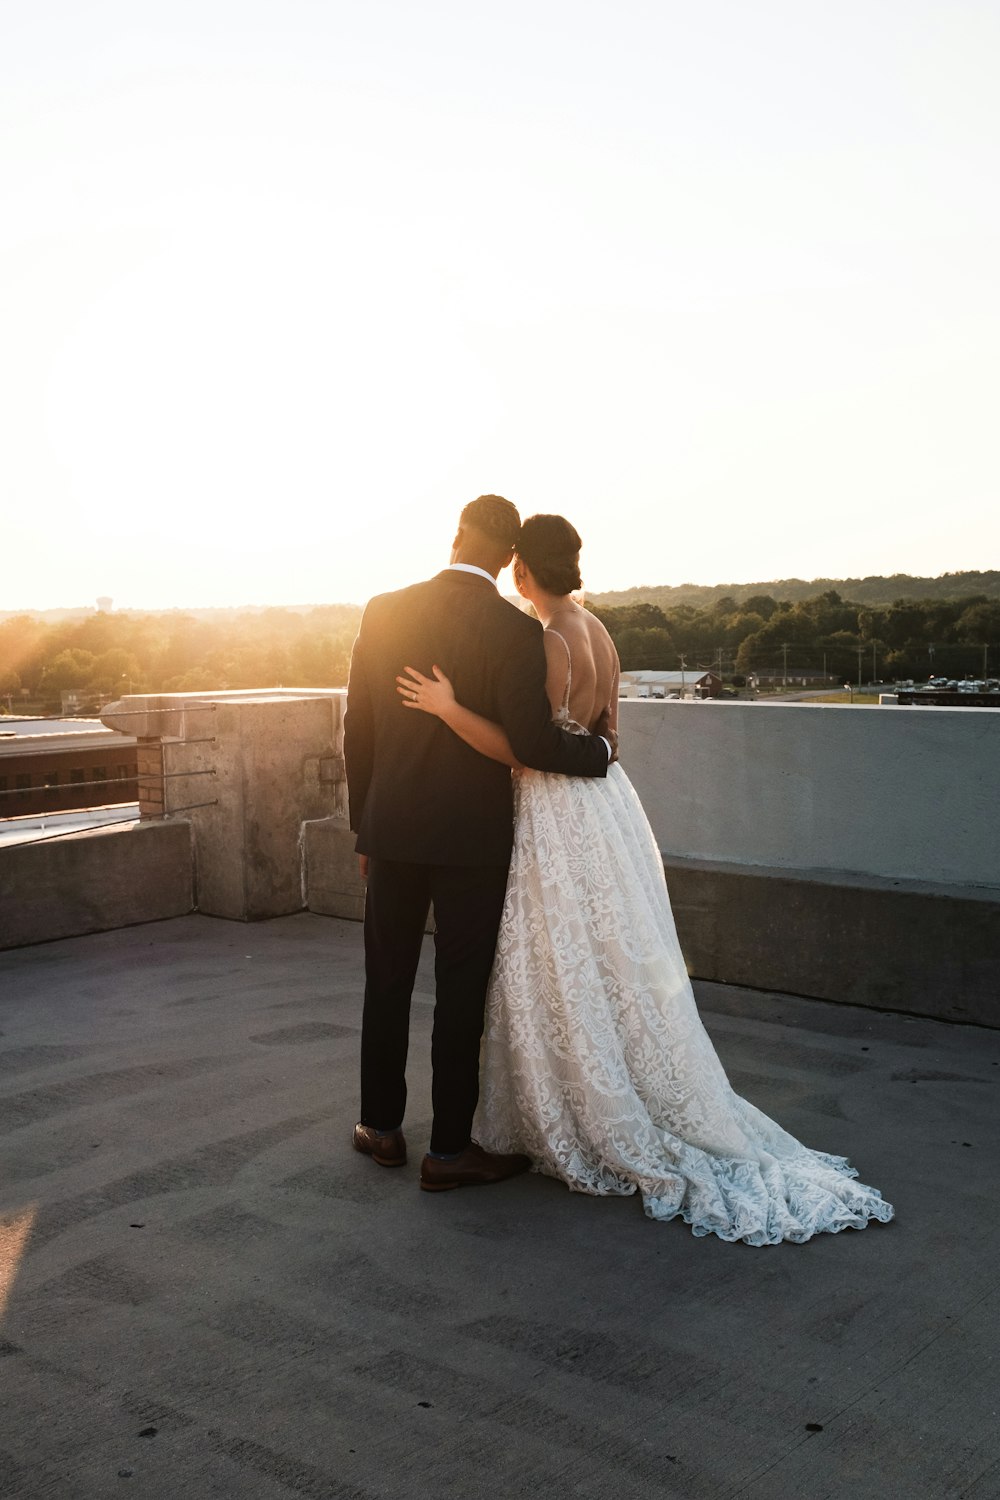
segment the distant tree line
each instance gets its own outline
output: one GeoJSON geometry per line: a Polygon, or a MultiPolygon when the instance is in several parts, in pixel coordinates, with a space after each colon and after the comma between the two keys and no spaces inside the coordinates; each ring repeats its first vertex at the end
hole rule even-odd
{"type": "MultiPolygon", "coordinates": [[[[879,607],[848,601],[833,589],[793,602],[768,594],[720,595],[703,608],[681,602],[664,608],[648,601],[610,607],[597,601],[588,605],[613,635],[624,670],[689,668],[716,670],[723,678],[778,672],[794,677],[924,679],[930,676],[1000,675],[1000,600],[981,593],[949,599],[902,599],[879,607]]],[[[206,691],[274,686],[335,687],[346,685],[361,609],[352,605],[332,605],[303,610],[278,608],[200,613],[96,613],[48,622],[28,613],[0,618],[0,702],[32,704],[47,711],[59,708],[63,690],[77,690],[84,709],[127,692],[206,691]]]]}
{"type": "Polygon", "coordinates": [[[624,670],[677,669],[683,656],[687,667],[713,668],[723,676],[787,670],[789,676],[856,678],[887,680],[949,676],[1000,674],[1000,601],[981,594],[952,599],[901,599],[879,608],[846,601],[834,589],[794,603],[768,594],[749,595],[741,601],[725,594],[703,609],[680,603],[664,609],[648,601],[613,608],[596,602],[588,604],[614,637],[624,670]]]}
{"type": "Polygon", "coordinates": [[[221,611],[213,614],[105,612],[50,623],[26,613],[0,619],[0,700],[12,704],[29,701],[47,710],[59,708],[62,691],[76,689],[85,708],[129,692],[190,691],[255,688],[264,686],[331,687],[346,685],[352,646],[362,611],[355,605],[329,605],[302,611],[279,609],[221,611]]]}
{"type": "Polygon", "coordinates": [[[936,577],[924,577],[905,574],[873,575],[863,578],[801,580],[797,578],[745,584],[641,586],[622,591],[591,594],[592,602],[601,607],[623,607],[647,602],[667,611],[677,605],[690,605],[698,609],[705,609],[724,599],[734,599],[745,607],[752,596],[768,597],[777,602],[804,602],[831,591],[860,605],[887,606],[901,600],[952,601],[971,598],[1000,599],[1000,570],[946,573],[936,577]]]}

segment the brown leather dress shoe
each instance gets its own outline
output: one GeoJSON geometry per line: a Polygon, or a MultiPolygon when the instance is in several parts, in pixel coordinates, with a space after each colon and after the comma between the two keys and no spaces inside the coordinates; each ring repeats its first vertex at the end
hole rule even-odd
{"type": "Polygon", "coordinates": [[[376,1163],[385,1167],[396,1167],[404,1165],[407,1159],[405,1139],[401,1130],[397,1129],[387,1134],[380,1135],[371,1127],[359,1123],[354,1127],[353,1140],[354,1149],[373,1158],[376,1163]]]}
{"type": "Polygon", "coordinates": [[[485,1185],[505,1180],[529,1170],[531,1163],[527,1156],[516,1154],[505,1155],[489,1153],[475,1142],[471,1142],[453,1161],[443,1161],[425,1154],[420,1169],[420,1188],[427,1191],[442,1191],[465,1186],[485,1185]]]}

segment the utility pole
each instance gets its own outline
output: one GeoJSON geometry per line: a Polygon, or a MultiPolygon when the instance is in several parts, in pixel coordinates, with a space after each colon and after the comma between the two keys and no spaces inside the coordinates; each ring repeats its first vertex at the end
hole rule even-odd
{"type": "Polygon", "coordinates": [[[787,686],[787,661],[789,646],[787,643],[783,643],[781,647],[783,654],[783,686],[787,686]]]}
{"type": "Polygon", "coordinates": [[[685,681],[686,661],[685,654],[681,653],[679,657],[681,668],[682,681],[681,686],[681,701],[684,701],[686,696],[686,685],[685,681]]]}
{"type": "Polygon", "coordinates": [[[876,683],[876,675],[877,671],[876,664],[876,642],[873,637],[872,644],[872,683],[876,683]]]}
{"type": "Polygon", "coordinates": [[[988,645],[984,642],[983,649],[983,667],[982,674],[984,681],[988,676],[988,645]]]}
{"type": "Polygon", "coordinates": [[[858,679],[857,686],[859,693],[862,685],[862,659],[864,647],[860,642],[857,648],[858,660],[858,679]]]}

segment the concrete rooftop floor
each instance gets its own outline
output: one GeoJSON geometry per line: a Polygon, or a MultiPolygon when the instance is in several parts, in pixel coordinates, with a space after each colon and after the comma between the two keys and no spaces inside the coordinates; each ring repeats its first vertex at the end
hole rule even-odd
{"type": "Polygon", "coordinates": [[[1000,1425],[997,1421],[997,1092],[1000,1033],[700,984],[702,1012],[737,1088],[812,1145],[848,1155],[898,1208],[894,1224],[762,1250],[693,1237],[684,1225],[647,1222],[636,1199],[590,1200],[536,1175],[491,1188],[432,1195],[417,1191],[417,1164],[428,1134],[430,954],[425,954],[414,1010],[408,1167],[387,1172],[351,1151],[362,973],[359,926],[306,914],[248,927],[196,916],[0,954],[0,1111],[6,1302],[0,1334],[0,1496],[90,1497],[407,1500],[411,1497],[834,1497],[989,1498],[1000,1495],[1000,1425]]]}

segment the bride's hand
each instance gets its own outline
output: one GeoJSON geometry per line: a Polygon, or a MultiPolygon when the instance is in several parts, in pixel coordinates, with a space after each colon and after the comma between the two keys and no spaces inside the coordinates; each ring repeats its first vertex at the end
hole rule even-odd
{"type": "Polygon", "coordinates": [[[444,719],[456,702],[451,682],[438,666],[433,665],[434,678],[428,678],[412,667],[405,667],[405,675],[396,676],[397,689],[403,700],[403,707],[419,709],[444,719]]]}

